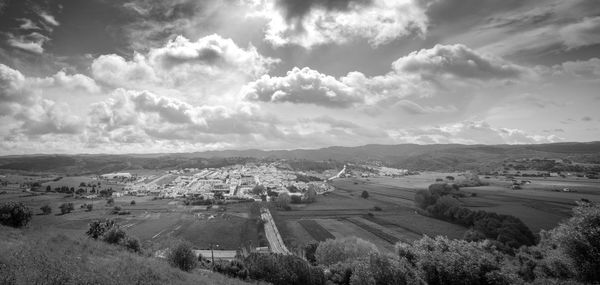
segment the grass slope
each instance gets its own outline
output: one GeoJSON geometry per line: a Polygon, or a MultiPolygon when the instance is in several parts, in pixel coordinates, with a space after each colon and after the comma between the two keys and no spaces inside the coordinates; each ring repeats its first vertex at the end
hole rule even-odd
{"type": "Polygon", "coordinates": [[[0,226],[0,284],[248,284],[240,280],[232,279],[216,273],[197,270],[188,273],[172,267],[166,261],[156,258],[130,253],[119,247],[82,237],[70,237],[60,233],[44,231],[21,230],[0,226]]]}

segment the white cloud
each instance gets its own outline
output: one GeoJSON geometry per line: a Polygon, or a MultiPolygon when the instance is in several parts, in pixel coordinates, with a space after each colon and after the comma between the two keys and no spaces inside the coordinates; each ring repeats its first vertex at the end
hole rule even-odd
{"type": "Polygon", "coordinates": [[[427,18],[422,7],[412,0],[384,0],[362,1],[321,1],[326,3],[319,3],[319,1],[307,1],[300,3],[291,1],[263,0],[265,1],[251,1],[259,11],[249,15],[252,16],[262,16],[269,20],[265,36],[266,40],[276,46],[291,44],[299,45],[308,48],[318,45],[333,43],[340,44],[359,39],[366,39],[371,45],[376,46],[413,34],[425,33],[427,26],[427,18]],[[294,12],[300,6],[304,6],[303,10],[298,13],[294,12]]]}
{"type": "Polygon", "coordinates": [[[567,25],[560,29],[559,33],[568,49],[572,49],[595,44],[600,44],[600,16],[595,17],[587,17],[579,22],[574,23],[567,25]]]}
{"type": "Polygon", "coordinates": [[[106,85],[131,89],[147,89],[157,91],[161,91],[177,89],[193,96],[208,96],[212,93],[226,94],[229,90],[238,88],[248,81],[266,73],[278,60],[260,55],[254,47],[242,48],[238,46],[230,39],[225,39],[218,35],[209,35],[194,42],[179,36],[159,48],[153,48],[145,55],[136,53],[131,61],[117,55],[102,55],[94,60],[91,67],[93,77],[106,85]]]}
{"type": "Polygon", "coordinates": [[[42,10],[39,14],[40,17],[48,24],[54,26],[59,26],[60,24],[55,18],[55,17],[47,12],[43,11],[42,10]]]}
{"type": "Polygon", "coordinates": [[[439,126],[397,130],[393,135],[398,140],[404,140],[405,142],[420,143],[449,143],[472,144],[517,144],[548,143],[562,141],[563,139],[554,135],[545,135],[530,134],[520,129],[500,128],[494,127],[484,121],[465,121],[461,122],[439,126]]]}
{"type": "Polygon", "coordinates": [[[553,67],[560,73],[566,73],[576,77],[597,80],[600,78],[600,58],[592,58],[584,61],[569,61],[563,62],[561,65],[553,67]]]}
{"type": "Polygon", "coordinates": [[[439,44],[430,49],[424,49],[412,52],[408,55],[397,60],[392,65],[395,70],[410,73],[417,73],[424,77],[437,76],[450,76],[458,78],[487,80],[492,79],[509,79],[518,78],[526,73],[526,69],[519,66],[488,55],[481,54],[461,44],[449,45],[439,45],[439,44]]]}
{"type": "Polygon", "coordinates": [[[94,104],[90,113],[91,120],[89,128],[90,132],[97,132],[96,136],[114,139],[124,132],[134,134],[138,138],[132,142],[152,140],[194,140],[198,142],[208,143],[222,139],[229,135],[249,135],[271,131],[273,121],[269,117],[260,115],[257,111],[255,106],[244,104],[232,107],[216,106],[195,106],[173,98],[158,95],[145,91],[136,91],[117,89],[108,100],[94,104]]]}
{"type": "Polygon", "coordinates": [[[32,53],[41,54],[44,52],[43,44],[51,39],[39,33],[34,32],[27,35],[15,36],[9,33],[7,41],[9,45],[32,53]]]}
{"type": "Polygon", "coordinates": [[[302,69],[295,67],[284,76],[274,77],[266,75],[257,80],[246,85],[242,90],[242,94],[246,100],[276,103],[287,102],[291,103],[310,104],[333,108],[347,108],[363,104],[363,105],[388,107],[394,105],[414,114],[452,112],[457,110],[452,106],[422,107],[411,101],[401,100],[410,97],[430,97],[443,91],[447,92],[460,87],[470,89],[475,85],[485,82],[488,87],[495,86],[494,81],[501,85],[507,80],[518,80],[528,75],[535,74],[532,70],[503,60],[479,53],[462,45],[437,45],[430,49],[423,49],[409,54],[393,62],[391,71],[383,75],[368,77],[359,71],[351,72],[339,79],[306,67],[302,69]]]}
{"type": "Polygon", "coordinates": [[[295,67],[283,77],[271,77],[266,75],[257,80],[246,85],[242,91],[242,93],[247,100],[278,103],[285,102],[305,104],[312,104],[335,108],[346,108],[362,101],[362,98],[355,93],[353,88],[339,81],[335,78],[318,72],[307,67],[300,69],[295,67]]]}
{"type": "Polygon", "coordinates": [[[20,26],[19,27],[20,29],[29,30],[37,30],[41,29],[31,20],[26,18],[23,18],[17,19],[22,22],[20,26]]]}
{"type": "Polygon", "coordinates": [[[36,89],[36,85],[46,80],[38,78],[27,78],[18,71],[0,63],[0,102],[2,107],[0,107],[0,121],[2,125],[0,132],[5,134],[10,133],[11,136],[27,135],[28,136],[38,136],[48,134],[74,134],[82,131],[84,122],[79,118],[70,114],[69,106],[64,103],[57,103],[51,100],[45,99],[40,95],[40,90],[36,89]]]}

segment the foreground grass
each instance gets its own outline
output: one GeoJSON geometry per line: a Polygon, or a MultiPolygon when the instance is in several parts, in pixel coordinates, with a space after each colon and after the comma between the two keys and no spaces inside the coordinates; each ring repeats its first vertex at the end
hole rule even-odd
{"type": "Polygon", "coordinates": [[[172,267],[164,260],[127,252],[123,248],[92,240],[85,237],[69,237],[63,234],[49,231],[41,231],[21,230],[0,226],[0,284],[248,284],[239,280],[229,278],[219,274],[198,270],[188,273],[172,267]]]}

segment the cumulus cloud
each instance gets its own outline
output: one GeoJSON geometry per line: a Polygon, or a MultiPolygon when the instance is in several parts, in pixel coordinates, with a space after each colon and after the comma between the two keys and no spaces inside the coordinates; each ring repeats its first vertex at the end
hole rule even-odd
{"type": "Polygon", "coordinates": [[[301,69],[295,67],[283,77],[273,77],[266,75],[255,81],[245,86],[242,93],[247,100],[278,103],[285,102],[318,105],[335,108],[346,108],[362,101],[361,97],[354,93],[354,89],[332,77],[306,67],[301,69]]]}
{"type": "Polygon", "coordinates": [[[284,76],[274,77],[266,75],[257,80],[246,85],[242,90],[242,94],[246,100],[279,103],[284,102],[316,105],[333,108],[347,108],[361,104],[366,105],[395,105],[413,114],[452,112],[457,110],[452,106],[423,107],[411,101],[401,100],[410,97],[431,97],[442,88],[447,91],[464,84],[464,80],[469,80],[470,85],[485,81],[490,86],[495,81],[502,83],[503,80],[517,80],[533,72],[528,69],[490,56],[481,54],[463,45],[437,45],[430,49],[423,49],[409,54],[393,62],[391,71],[383,75],[369,77],[360,72],[351,72],[339,79],[306,67],[302,69],[295,67],[284,76]]]}
{"type": "Polygon", "coordinates": [[[218,35],[209,35],[194,42],[180,36],[170,41],[163,47],[150,49],[147,54],[136,53],[130,61],[115,54],[98,56],[93,62],[91,68],[93,77],[97,80],[111,86],[136,89],[143,85],[145,90],[154,87],[177,87],[184,90],[187,86],[195,86],[200,87],[206,91],[207,86],[217,85],[213,91],[222,90],[238,84],[243,84],[249,79],[254,79],[268,71],[278,60],[260,55],[254,47],[242,48],[238,46],[230,39],[225,39],[218,35]]]}
{"type": "Polygon", "coordinates": [[[590,45],[599,44],[600,42],[600,16],[595,17],[587,17],[579,22],[574,23],[567,25],[560,29],[559,33],[563,39],[564,44],[568,49],[572,49],[590,45]]]}
{"type": "Polygon", "coordinates": [[[422,8],[412,0],[361,0],[333,1],[325,0],[303,1],[287,1],[265,0],[263,1],[252,1],[259,12],[251,14],[263,16],[269,20],[265,36],[266,40],[276,46],[291,44],[299,45],[308,48],[318,45],[332,43],[341,44],[357,39],[367,39],[371,45],[376,46],[387,43],[407,35],[423,33],[427,30],[427,18],[422,8]]]}
{"type": "Polygon", "coordinates": [[[70,114],[69,107],[63,103],[60,104],[48,99],[44,99],[35,88],[36,84],[45,80],[37,78],[28,78],[24,76],[20,72],[0,63],[0,102],[2,107],[0,107],[0,119],[3,123],[1,129],[2,133],[9,133],[13,136],[23,135],[32,136],[38,136],[48,134],[74,134],[83,131],[83,123],[81,119],[70,114]]]}
{"type": "Polygon", "coordinates": [[[439,44],[430,49],[424,49],[410,53],[410,54],[397,60],[392,64],[394,69],[398,71],[413,73],[418,73],[424,76],[433,76],[446,75],[461,78],[469,78],[486,80],[491,79],[512,79],[521,77],[526,71],[523,67],[486,55],[481,54],[461,44],[449,45],[439,45],[439,44]]]}
{"type": "Polygon", "coordinates": [[[208,139],[218,141],[217,137],[221,135],[246,135],[271,131],[272,120],[257,113],[255,107],[248,105],[242,105],[231,108],[220,106],[195,106],[170,97],[160,96],[147,91],[136,91],[121,89],[117,89],[108,100],[94,104],[90,112],[90,130],[97,130],[97,137],[116,138],[124,132],[129,132],[137,137],[133,142],[140,140],[162,139],[175,140],[179,139],[188,140],[194,139],[202,141],[208,139]]]}

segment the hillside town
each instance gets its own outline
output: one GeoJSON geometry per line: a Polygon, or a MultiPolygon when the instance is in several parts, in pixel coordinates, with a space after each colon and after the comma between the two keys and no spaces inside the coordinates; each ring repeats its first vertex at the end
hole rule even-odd
{"type": "Polygon", "coordinates": [[[279,161],[271,163],[253,163],[241,164],[217,168],[200,169],[196,168],[188,168],[176,170],[170,170],[161,175],[143,176],[126,173],[111,173],[100,175],[97,179],[121,185],[124,191],[112,193],[116,196],[124,195],[141,196],[150,195],[167,198],[193,197],[209,199],[218,198],[232,198],[260,200],[265,198],[254,190],[259,185],[267,193],[278,193],[274,196],[286,191],[290,196],[303,195],[310,187],[320,194],[334,190],[328,181],[338,177],[366,176],[373,175],[375,170],[377,175],[388,176],[406,175],[407,170],[380,167],[369,172],[361,172],[351,171],[345,167],[341,170],[332,170],[321,173],[312,171],[306,172],[284,169],[279,161]]]}

